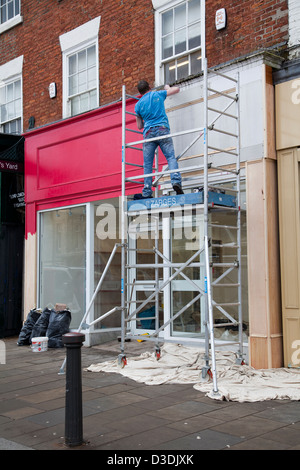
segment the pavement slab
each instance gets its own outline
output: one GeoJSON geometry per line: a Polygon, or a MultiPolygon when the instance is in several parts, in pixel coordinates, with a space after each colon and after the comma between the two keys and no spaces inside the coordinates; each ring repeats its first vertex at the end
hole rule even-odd
{"type": "MultiPolygon", "coordinates": [[[[17,338],[8,338],[4,340],[6,348],[6,364],[0,364],[0,450],[99,450],[104,459],[116,458],[126,451],[131,455],[143,455],[144,461],[150,461],[148,455],[174,455],[180,451],[200,459],[200,450],[300,450],[300,405],[298,401],[280,400],[241,403],[214,400],[194,389],[192,384],[144,385],[117,373],[89,372],[85,369],[91,364],[116,359],[121,345],[117,340],[103,345],[81,348],[82,370],[83,444],[74,448],[65,445],[65,420],[66,376],[59,373],[65,354],[65,349],[50,349],[42,353],[34,353],[30,347],[17,345],[17,338]]],[[[126,344],[130,354],[139,355],[149,347],[143,343],[126,344]]]]}

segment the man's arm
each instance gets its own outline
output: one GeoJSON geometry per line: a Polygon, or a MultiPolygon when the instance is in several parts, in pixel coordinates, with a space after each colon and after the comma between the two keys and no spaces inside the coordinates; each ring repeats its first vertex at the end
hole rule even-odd
{"type": "Polygon", "coordinates": [[[136,120],[137,126],[139,130],[143,129],[144,125],[143,119],[138,115],[136,115],[136,120]]]}
{"type": "Polygon", "coordinates": [[[180,89],[180,88],[175,86],[171,87],[169,85],[165,85],[165,87],[164,87],[167,92],[167,96],[169,96],[179,93],[180,89]]]}

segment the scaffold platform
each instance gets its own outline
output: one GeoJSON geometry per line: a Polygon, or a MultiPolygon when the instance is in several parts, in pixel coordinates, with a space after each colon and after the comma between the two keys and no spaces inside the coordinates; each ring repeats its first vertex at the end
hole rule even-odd
{"type": "MultiPolygon", "coordinates": [[[[162,196],[153,198],[143,199],[135,199],[127,202],[127,208],[128,212],[133,211],[158,209],[161,208],[169,208],[181,206],[195,205],[204,203],[204,192],[202,189],[201,191],[180,195],[162,196]]],[[[236,200],[235,196],[218,192],[212,191],[208,191],[208,204],[219,205],[229,207],[236,207],[236,200]]]]}

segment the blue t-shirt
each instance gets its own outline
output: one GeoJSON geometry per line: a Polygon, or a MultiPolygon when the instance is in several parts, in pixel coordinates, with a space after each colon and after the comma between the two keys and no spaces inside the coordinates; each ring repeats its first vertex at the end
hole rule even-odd
{"type": "Polygon", "coordinates": [[[150,128],[160,126],[166,126],[169,130],[169,123],[167,115],[165,109],[164,102],[167,96],[167,90],[161,90],[159,91],[151,91],[142,96],[138,102],[135,106],[135,113],[141,117],[144,122],[144,126],[143,133],[144,135],[148,132],[150,128]]]}

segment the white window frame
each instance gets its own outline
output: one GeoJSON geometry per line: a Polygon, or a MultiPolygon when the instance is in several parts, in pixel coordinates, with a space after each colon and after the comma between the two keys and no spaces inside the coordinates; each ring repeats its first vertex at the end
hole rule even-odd
{"type": "MultiPolygon", "coordinates": [[[[5,87],[10,84],[19,80],[21,81],[21,110],[20,115],[14,119],[21,119],[20,131],[22,134],[23,128],[23,83],[22,76],[23,60],[23,56],[21,56],[1,66],[0,67],[0,87],[5,87]]],[[[3,127],[5,123],[10,121],[0,122],[0,132],[3,132],[3,127]]]]}
{"type": "Polygon", "coordinates": [[[98,41],[100,22],[100,17],[98,17],[64,34],[59,37],[62,54],[63,82],[63,118],[71,117],[71,103],[68,94],[68,60],[70,56],[95,44],[96,54],[96,91],[97,95],[96,100],[97,106],[99,106],[99,59],[98,61],[99,53],[99,39],[98,41]]]}
{"type": "Polygon", "coordinates": [[[186,51],[180,54],[176,55],[164,60],[162,58],[161,36],[162,26],[162,14],[171,9],[180,5],[184,3],[186,4],[187,0],[152,0],[153,7],[155,8],[155,77],[157,86],[161,85],[165,83],[164,68],[164,63],[165,63],[174,59],[178,59],[185,56],[190,55],[190,53],[195,51],[200,50],[203,59],[205,52],[205,33],[204,29],[205,8],[205,0],[200,0],[200,13],[201,43],[199,48],[196,48],[191,51],[186,51]]]}
{"type": "MultiPolygon", "coordinates": [[[[8,19],[5,21],[0,23],[0,34],[15,26],[23,21],[23,18],[20,13],[21,13],[21,0],[17,0],[19,1],[19,13],[15,14],[14,15],[12,18],[8,19]]],[[[12,0],[13,4],[14,12],[15,10],[15,4],[16,0],[12,0]]],[[[12,3],[10,2],[12,1],[8,0],[6,2],[6,8],[8,3],[12,3]]],[[[1,19],[0,17],[0,21],[2,21],[1,19]]],[[[1,11],[0,14],[1,16],[1,11]]]]}
{"type": "MultiPolygon", "coordinates": [[[[96,107],[99,106],[99,78],[98,55],[98,51],[97,42],[92,41],[83,45],[79,49],[75,48],[74,50],[70,50],[68,54],[65,55],[65,64],[64,71],[66,74],[66,84],[65,82],[66,90],[66,112],[67,116],[73,116],[71,109],[71,104],[72,100],[77,96],[79,97],[83,94],[85,94],[93,90],[97,91],[96,92],[96,107]],[[81,93],[78,93],[74,95],[70,95],[69,92],[68,80],[69,78],[69,58],[74,55],[82,51],[87,50],[90,46],[95,46],[95,56],[96,64],[95,68],[96,78],[96,84],[95,88],[86,90],[81,93]]],[[[95,109],[91,107],[87,110],[95,109]]]]}

